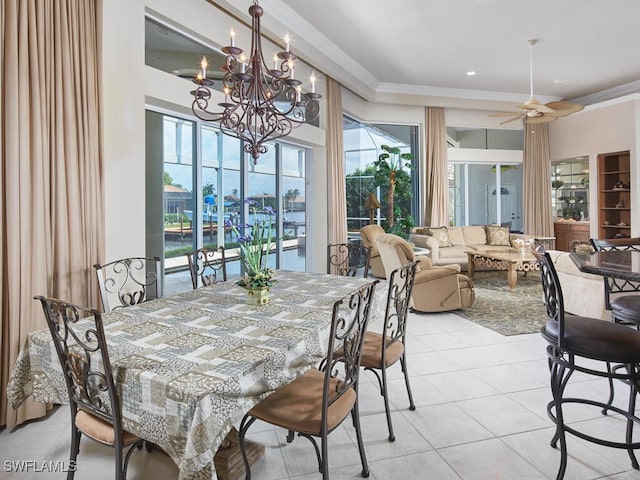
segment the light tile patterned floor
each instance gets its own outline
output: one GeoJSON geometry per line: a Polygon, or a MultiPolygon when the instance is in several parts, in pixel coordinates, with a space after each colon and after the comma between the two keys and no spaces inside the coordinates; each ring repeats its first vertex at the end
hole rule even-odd
{"type": "MultiPolygon", "coordinates": [[[[408,359],[416,410],[410,411],[399,366],[391,371],[391,396],[396,442],[388,443],[382,400],[370,374],[362,374],[360,392],[363,429],[372,480],[449,479],[554,479],[559,462],[559,452],[548,445],[554,431],[545,409],[550,393],[544,342],[539,334],[504,337],[450,313],[438,314],[410,314],[408,359]]],[[[47,419],[31,422],[14,430],[0,432],[0,478],[23,480],[42,480],[67,478],[63,473],[10,472],[7,461],[31,460],[41,471],[46,462],[67,461],[69,440],[69,412],[65,406],[55,409],[47,419]]],[[[266,455],[251,469],[255,480],[320,480],[312,446],[304,438],[287,445],[284,432],[263,424],[252,426],[249,437],[266,445],[266,455]]],[[[640,479],[640,472],[632,470],[626,452],[598,446],[570,437],[566,480],[612,479],[621,480],[640,479]]],[[[330,436],[329,458],[332,480],[361,478],[355,436],[348,421],[330,436]]],[[[165,480],[178,478],[177,468],[168,457],[157,452],[134,452],[128,475],[129,480],[165,480]]],[[[112,450],[90,441],[82,441],[76,479],[113,479],[112,450]]],[[[625,425],[615,414],[604,417],[596,410],[582,407],[568,412],[568,418],[592,431],[608,434],[610,438],[623,438],[625,425]]],[[[607,386],[604,382],[577,375],[569,389],[579,393],[586,392],[607,398],[607,386]]],[[[625,387],[618,384],[617,400],[625,402],[625,387]]]]}

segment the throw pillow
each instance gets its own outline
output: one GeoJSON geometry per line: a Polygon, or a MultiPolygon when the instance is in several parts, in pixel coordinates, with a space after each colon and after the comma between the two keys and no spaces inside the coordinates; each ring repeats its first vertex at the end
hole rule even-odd
{"type": "Polygon", "coordinates": [[[487,245],[496,246],[510,246],[509,235],[509,228],[495,225],[489,225],[485,226],[487,238],[487,245]]]}
{"type": "Polygon", "coordinates": [[[448,247],[453,245],[449,240],[449,237],[446,226],[443,227],[432,227],[426,228],[427,234],[432,236],[437,240],[439,247],[448,247]]]}
{"type": "Polygon", "coordinates": [[[449,238],[449,242],[454,246],[465,246],[465,239],[463,233],[463,228],[467,227],[453,226],[448,226],[447,231],[449,238]]]}

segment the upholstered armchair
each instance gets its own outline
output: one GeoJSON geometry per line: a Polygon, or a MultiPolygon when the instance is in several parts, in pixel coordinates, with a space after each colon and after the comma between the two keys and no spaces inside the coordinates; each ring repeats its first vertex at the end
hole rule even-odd
{"type": "Polygon", "coordinates": [[[372,224],[361,228],[360,230],[362,245],[366,247],[371,247],[370,262],[369,264],[371,273],[376,277],[381,278],[386,278],[385,271],[375,239],[377,236],[385,233],[383,228],[376,224],[372,224]]]}
{"type": "Polygon", "coordinates": [[[409,262],[418,261],[412,297],[413,309],[422,312],[434,312],[454,310],[471,306],[475,299],[475,294],[472,281],[465,275],[461,274],[459,265],[432,266],[430,259],[424,255],[416,258],[412,247],[407,241],[397,235],[385,233],[376,237],[376,241],[385,272],[391,272],[409,262]]]}

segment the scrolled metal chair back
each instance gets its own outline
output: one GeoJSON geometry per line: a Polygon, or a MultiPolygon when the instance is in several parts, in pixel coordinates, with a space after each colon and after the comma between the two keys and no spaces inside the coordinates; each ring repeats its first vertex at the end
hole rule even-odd
{"type": "Polygon", "coordinates": [[[558,349],[563,349],[565,345],[564,332],[564,303],[562,291],[556,270],[552,260],[541,244],[534,248],[532,252],[537,259],[540,265],[541,279],[543,290],[543,295],[548,319],[557,322],[557,330],[558,332],[557,345],[558,349]]]}
{"type": "Polygon", "coordinates": [[[93,265],[96,271],[104,312],[108,313],[115,309],[139,304],[162,296],[161,267],[160,257],[149,258],[139,257],[132,257],[118,260],[103,265],[97,264],[93,265]]]}
{"type": "Polygon", "coordinates": [[[186,254],[188,260],[193,289],[198,289],[199,283],[203,286],[208,286],[223,281],[227,281],[227,276],[225,250],[223,246],[219,246],[216,250],[206,247],[197,250],[186,254]]]}
{"type": "Polygon", "coordinates": [[[113,414],[120,411],[104,334],[101,314],[98,310],[79,306],[57,299],[37,295],[33,298],[41,302],[46,319],[62,369],[72,410],[81,409],[93,414],[112,424],[121,431],[119,415],[113,414]]]}
{"type": "MultiPolygon", "coordinates": [[[[640,237],[634,237],[632,238],[608,239],[590,239],[592,245],[595,251],[640,251],[640,237]]],[[[628,292],[640,292],[640,282],[636,282],[621,278],[609,277],[604,277],[605,287],[605,308],[611,311],[610,295],[613,294],[628,292]]]]}
{"type": "Polygon", "coordinates": [[[597,239],[591,238],[590,241],[595,251],[640,251],[640,237],[635,237],[631,238],[607,239],[597,239]]]}
{"type": "Polygon", "coordinates": [[[358,290],[349,296],[338,301],[334,304],[327,356],[320,365],[325,372],[322,414],[326,414],[328,407],[337,400],[347,391],[351,388],[357,389],[357,385],[364,339],[370,315],[371,305],[374,297],[375,287],[380,281],[376,280],[358,290]],[[335,391],[329,392],[331,379],[339,376],[341,380],[337,382],[335,391]]]}
{"type": "Polygon", "coordinates": [[[327,273],[337,274],[343,276],[350,276],[355,277],[362,271],[363,277],[367,279],[368,275],[371,251],[371,247],[367,247],[351,243],[343,243],[339,244],[328,244],[327,267],[327,273]]]}
{"type": "Polygon", "coordinates": [[[410,308],[411,296],[415,278],[417,262],[410,262],[395,270],[390,274],[388,292],[386,305],[384,330],[382,336],[385,342],[385,347],[382,352],[383,358],[383,365],[385,362],[384,357],[387,347],[397,341],[404,343],[406,335],[407,316],[410,308]]]}

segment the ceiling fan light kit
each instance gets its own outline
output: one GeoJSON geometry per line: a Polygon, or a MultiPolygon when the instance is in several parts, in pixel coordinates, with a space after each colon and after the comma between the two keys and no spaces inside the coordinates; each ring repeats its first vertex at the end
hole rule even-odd
{"type": "Polygon", "coordinates": [[[557,118],[566,116],[581,111],[584,106],[566,101],[556,101],[545,104],[541,104],[538,100],[534,98],[533,89],[533,46],[538,42],[538,38],[528,40],[530,55],[530,98],[522,104],[515,105],[521,111],[515,112],[505,112],[489,115],[493,117],[503,116],[514,117],[499,123],[501,125],[515,121],[524,118],[526,122],[531,124],[546,123],[556,120],[557,118]]]}

